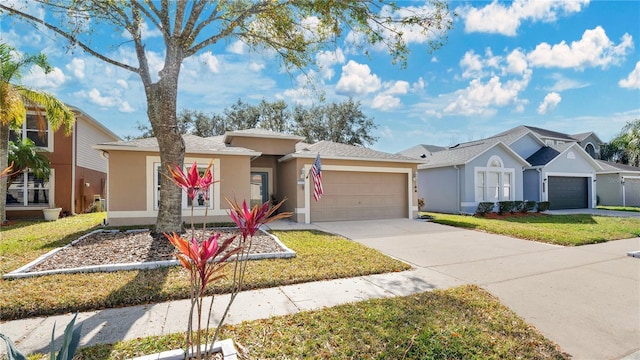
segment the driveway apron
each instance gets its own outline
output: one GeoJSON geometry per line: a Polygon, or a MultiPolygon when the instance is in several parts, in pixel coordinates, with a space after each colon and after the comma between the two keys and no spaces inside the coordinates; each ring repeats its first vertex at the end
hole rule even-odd
{"type": "Polygon", "coordinates": [[[640,357],[640,259],[627,256],[627,252],[640,250],[640,238],[630,239],[577,247],[564,247],[451,227],[428,222],[406,219],[315,223],[320,230],[339,234],[411,264],[419,269],[435,271],[464,283],[476,284],[488,290],[510,308],[576,359],[619,359],[629,355],[633,358],[640,357]]]}

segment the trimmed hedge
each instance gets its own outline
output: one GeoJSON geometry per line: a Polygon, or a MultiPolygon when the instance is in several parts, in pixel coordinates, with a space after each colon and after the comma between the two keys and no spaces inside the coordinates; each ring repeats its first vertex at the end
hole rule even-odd
{"type": "Polygon", "coordinates": [[[511,212],[514,206],[514,202],[512,201],[499,201],[498,204],[498,212],[500,215],[504,215],[506,213],[511,212]]]}
{"type": "Polygon", "coordinates": [[[490,212],[492,212],[495,205],[493,202],[480,202],[475,213],[483,216],[490,212]]]}
{"type": "Polygon", "coordinates": [[[537,212],[542,212],[548,210],[549,210],[550,206],[550,202],[546,201],[542,202],[538,202],[537,205],[537,212]]]}
{"type": "Polygon", "coordinates": [[[524,201],[514,201],[513,203],[513,207],[511,211],[513,213],[517,212],[515,211],[521,212],[525,212],[527,211],[523,211],[524,207],[524,201]]]}

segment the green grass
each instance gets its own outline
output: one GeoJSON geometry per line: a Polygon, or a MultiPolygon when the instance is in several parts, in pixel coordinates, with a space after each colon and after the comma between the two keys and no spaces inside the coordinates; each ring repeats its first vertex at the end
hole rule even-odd
{"type": "MultiPolygon", "coordinates": [[[[403,297],[370,300],[313,311],[243,323],[237,326],[225,326],[220,338],[231,338],[238,344],[244,359],[272,358],[279,359],[446,359],[566,359],[565,355],[552,343],[487,292],[475,286],[470,285],[446,290],[440,290],[403,297]]],[[[183,347],[184,334],[173,334],[168,336],[144,338],[108,345],[101,345],[82,348],[75,359],[121,359],[183,347]]]]}
{"type": "MultiPolygon", "coordinates": [[[[187,273],[178,267],[142,271],[123,271],[106,273],[62,274],[22,279],[0,281],[0,318],[3,320],[125,306],[189,298],[187,273]]],[[[407,264],[390,258],[377,251],[337,236],[311,231],[274,232],[286,246],[297,252],[297,257],[293,259],[275,259],[249,262],[244,288],[252,289],[307,282],[405,270],[411,268],[407,264]]],[[[97,226],[103,220],[98,214],[80,215],[51,222],[22,223],[2,228],[0,249],[2,258],[1,270],[5,273],[20,267],[52,249],[66,244],[97,226]]],[[[229,291],[229,280],[218,281],[209,293],[223,293],[229,291]]]]}
{"type": "Polygon", "coordinates": [[[640,207],[633,207],[613,206],[597,206],[598,209],[606,210],[621,211],[640,212],[640,207]]]}
{"type": "Polygon", "coordinates": [[[640,236],[640,219],[585,215],[541,215],[533,214],[523,217],[509,217],[502,219],[493,219],[474,216],[433,213],[429,213],[437,223],[453,226],[483,231],[525,239],[555,244],[574,246],[597,243],[640,236]]]}

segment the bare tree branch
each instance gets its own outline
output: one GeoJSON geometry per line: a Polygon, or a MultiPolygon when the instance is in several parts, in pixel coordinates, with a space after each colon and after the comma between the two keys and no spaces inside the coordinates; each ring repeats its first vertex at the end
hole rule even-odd
{"type": "Polygon", "coordinates": [[[114,60],[94,50],[86,44],[80,41],[73,35],[64,31],[58,27],[48,23],[29,14],[12,8],[2,4],[0,4],[0,9],[22,17],[30,21],[44,26],[70,41],[72,45],[76,45],[78,46],[88,53],[106,62],[132,72],[139,73],[139,68],[114,60]]]}

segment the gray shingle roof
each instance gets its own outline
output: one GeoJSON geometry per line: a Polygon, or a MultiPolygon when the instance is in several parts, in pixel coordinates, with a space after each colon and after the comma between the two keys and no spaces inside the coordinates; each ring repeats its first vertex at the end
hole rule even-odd
{"type": "Polygon", "coordinates": [[[460,165],[464,164],[497,144],[497,142],[487,141],[476,141],[478,142],[460,144],[454,147],[448,148],[444,150],[432,153],[423,159],[424,164],[420,167],[436,167],[443,166],[460,165]]]}
{"type": "Polygon", "coordinates": [[[224,141],[227,142],[233,137],[237,136],[242,137],[259,137],[264,138],[287,139],[292,140],[301,141],[305,139],[304,137],[285,133],[268,130],[264,129],[253,128],[251,129],[245,129],[241,130],[227,131],[224,135],[224,141]]]}
{"type": "MultiPolygon", "coordinates": [[[[187,153],[219,153],[256,155],[260,154],[252,150],[240,147],[232,147],[222,141],[224,137],[220,136],[204,138],[194,135],[187,134],[182,136],[185,143],[187,153]]],[[[159,151],[157,139],[154,137],[152,138],[137,139],[129,141],[121,141],[98,144],[95,148],[107,150],[122,150],[145,151],[159,151]]]]}
{"type": "Polygon", "coordinates": [[[560,154],[560,152],[552,147],[547,146],[541,148],[529,157],[526,160],[533,166],[539,166],[546,165],[560,154]]]}
{"type": "Polygon", "coordinates": [[[630,165],[624,164],[608,161],[600,160],[596,160],[600,165],[603,169],[604,171],[609,172],[614,171],[612,172],[619,171],[632,172],[636,172],[640,173],[640,167],[635,167],[630,165]]]}
{"type": "Polygon", "coordinates": [[[328,158],[338,158],[363,160],[420,163],[419,160],[405,156],[378,151],[363,147],[344,144],[328,141],[320,141],[316,143],[304,146],[297,146],[295,153],[290,156],[295,157],[314,157],[319,153],[321,157],[328,158]]]}
{"type": "Polygon", "coordinates": [[[434,152],[441,151],[447,149],[446,147],[424,144],[420,144],[399,152],[396,154],[420,159],[424,155],[425,157],[434,152]]]}

